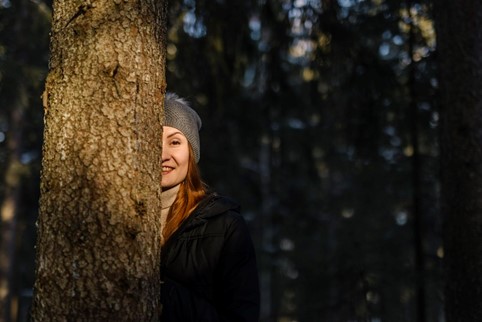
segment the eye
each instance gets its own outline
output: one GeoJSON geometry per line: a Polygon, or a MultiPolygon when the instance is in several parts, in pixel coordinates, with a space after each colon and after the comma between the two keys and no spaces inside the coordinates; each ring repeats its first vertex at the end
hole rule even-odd
{"type": "Polygon", "coordinates": [[[169,143],[172,145],[180,145],[182,142],[178,139],[174,139],[169,143]]]}

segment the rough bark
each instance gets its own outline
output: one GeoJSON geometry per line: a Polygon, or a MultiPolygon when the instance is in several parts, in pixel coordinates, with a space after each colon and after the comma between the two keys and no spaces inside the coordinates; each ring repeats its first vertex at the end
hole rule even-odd
{"type": "Polygon", "coordinates": [[[165,0],[107,0],[89,1],[59,0],[54,2],[51,42],[50,68],[43,97],[44,101],[45,123],[41,182],[41,191],[33,313],[33,321],[155,321],[159,315],[160,190],[161,122],[163,97],[165,92],[165,0]]]}
{"type": "Polygon", "coordinates": [[[482,155],[482,3],[478,0],[466,0],[456,1],[444,0],[435,2],[440,85],[441,152],[442,180],[442,206],[445,223],[444,235],[446,276],[446,318],[447,322],[458,321],[480,321],[482,313],[482,155]]]}

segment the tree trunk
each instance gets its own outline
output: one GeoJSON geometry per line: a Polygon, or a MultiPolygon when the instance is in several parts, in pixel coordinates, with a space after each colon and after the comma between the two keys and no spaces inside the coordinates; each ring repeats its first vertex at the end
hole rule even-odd
{"type": "Polygon", "coordinates": [[[0,29],[0,45],[5,49],[1,59],[0,74],[2,74],[0,82],[0,123],[6,122],[1,131],[6,131],[5,142],[1,143],[2,155],[0,159],[5,155],[5,161],[1,160],[0,170],[2,179],[1,188],[3,194],[0,198],[0,322],[7,322],[18,321],[23,302],[20,294],[23,287],[28,284],[29,276],[22,273],[25,264],[24,259],[30,255],[23,253],[21,245],[27,244],[22,233],[27,223],[29,201],[25,196],[25,182],[31,182],[33,165],[23,157],[32,155],[30,135],[35,127],[29,122],[41,113],[32,112],[33,108],[38,108],[38,91],[34,100],[32,94],[41,82],[41,78],[44,74],[38,63],[38,57],[46,56],[42,47],[37,45],[42,41],[42,31],[46,30],[48,12],[41,12],[40,8],[45,8],[45,4],[38,2],[34,3],[28,0],[17,0],[6,7],[0,6],[1,24],[6,27],[0,29]],[[38,41],[29,39],[33,32],[38,37],[38,41]]]}
{"type": "Polygon", "coordinates": [[[482,155],[482,3],[478,0],[466,0],[456,1],[444,0],[435,2],[436,8],[437,36],[439,65],[441,109],[440,114],[441,126],[442,206],[445,222],[444,240],[445,246],[446,286],[446,321],[480,321],[482,313],[482,155]]]}
{"type": "Polygon", "coordinates": [[[54,4],[51,44],[50,69],[44,94],[45,125],[41,183],[40,213],[38,223],[37,256],[33,311],[33,321],[156,321],[159,315],[160,212],[161,120],[165,87],[165,0],[106,0],[90,1],[56,0],[54,4]]]}
{"type": "Polygon", "coordinates": [[[414,247],[415,303],[415,311],[416,321],[421,322],[426,321],[425,261],[424,250],[424,239],[422,199],[422,175],[421,171],[422,165],[419,140],[419,121],[417,89],[416,64],[414,59],[416,42],[414,19],[412,12],[413,4],[411,0],[406,0],[406,5],[409,18],[409,29],[408,50],[410,57],[410,64],[408,67],[408,84],[409,100],[410,142],[413,147],[413,154],[411,158],[412,173],[411,177],[412,195],[412,209],[413,227],[414,247]]]}
{"type": "MultiPolygon", "coordinates": [[[[20,198],[20,188],[22,176],[24,176],[26,172],[25,166],[20,163],[20,154],[22,138],[21,124],[23,119],[23,109],[22,102],[18,102],[16,108],[12,109],[10,121],[12,128],[8,142],[9,158],[9,162],[6,170],[4,183],[5,195],[0,207],[0,307],[0,321],[5,322],[11,322],[17,313],[12,311],[12,300],[15,296],[14,292],[15,288],[14,268],[16,263],[16,242],[18,215],[18,209],[20,198]]],[[[18,92],[25,95],[25,91],[22,87],[18,92]]]]}

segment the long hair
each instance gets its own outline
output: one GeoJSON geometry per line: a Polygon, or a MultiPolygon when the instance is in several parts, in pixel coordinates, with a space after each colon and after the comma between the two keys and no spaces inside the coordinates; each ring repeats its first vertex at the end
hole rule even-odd
{"type": "Polygon", "coordinates": [[[175,200],[169,211],[166,222],[166,226],[163,231],[165,243],[189,216],[199,203],[207,194],[207,187],[202,180],[201,177],[199,168],[195,160],[194,153],[190,143],[189,146],[189,161],[187,173],[185,180],[180,183],[180,187],[175,200]]]}

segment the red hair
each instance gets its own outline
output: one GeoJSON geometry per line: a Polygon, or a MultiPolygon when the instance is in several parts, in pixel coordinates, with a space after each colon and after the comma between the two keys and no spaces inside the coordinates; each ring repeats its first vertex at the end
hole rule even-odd
{"type": "Polygon", "coordinates": [[[199,203],[207,194],[207,188],[201,178],[200,171],[194,157],[194,153],[191,144],[189,144],[189,161],[187,173],[185,180],[180,183],[180,187],[175,200],[169,211],[166,222],[166,226],[163,231],[165,243],[189,216],[199,203]]]}

